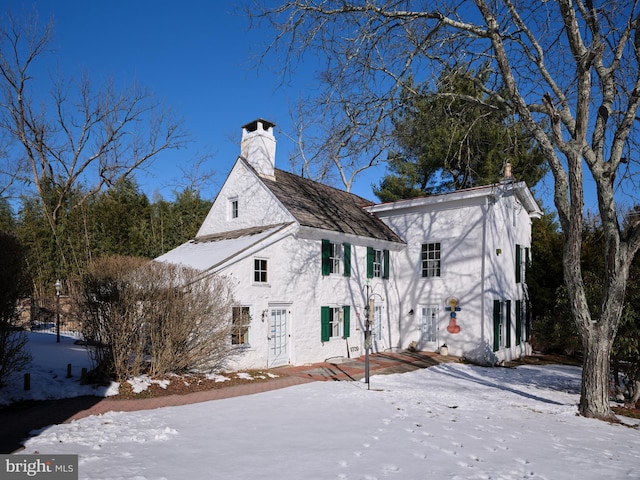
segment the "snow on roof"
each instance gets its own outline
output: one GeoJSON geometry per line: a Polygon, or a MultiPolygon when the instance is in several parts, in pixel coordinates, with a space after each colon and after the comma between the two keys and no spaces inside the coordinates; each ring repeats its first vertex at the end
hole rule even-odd
{"type": "Polygon", "coordinates": [[[154,260],[182,265],[202,271],[213,269],[225,263],[265,239],[291,224],[278,224],[250,228],[201,237],[189,241],[162,255],[154,260]]]}

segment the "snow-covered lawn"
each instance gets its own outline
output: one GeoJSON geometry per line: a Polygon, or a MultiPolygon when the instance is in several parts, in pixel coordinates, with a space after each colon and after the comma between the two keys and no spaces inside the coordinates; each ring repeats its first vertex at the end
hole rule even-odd
{"type": "Polygon", "coordinates": [[[75,343],[76,339],[62,335],[60,343],[56,343],[56,335],[51,333],[28,332],[28,346],[32,359],[30,366],[24,371],[14,375],[8,379],[7,386],[0,389],[0,405],[4,405],[20,400],[41,400],[73,397],[85,395],[107,396],[118,394],[117,384],[108,387],[95,387],[91,385],[80,385],[80,377],[82,368],[90,369],[90,358],[86,347],[75,343]],[[24,372],[30,373],[31,390],[24,391],[24,372]],[[67,364],[71,364],[72,378],[67,378],[67,364]]]}
{"type": "MultiPolygon", "coordinates": [[[[580,382],[580,369],[566,366],[523,366],[516,369],[484,368],[458,364],[446,364],[402,375],[372,376],[370,391],[362,382],[317,382],[259,394],[184,406],[129,413],[109,413],[43,429],[26,442],[26,452],[79,454],[80,479],[171,479],[377,479],[381,478],[416,479],[577,479],[640,479],[640,430],[621,425],[613,425],[576,416],[580,382]]],[[[624,419],[625,423],[638,425],[638,420],[624,419]]]]}

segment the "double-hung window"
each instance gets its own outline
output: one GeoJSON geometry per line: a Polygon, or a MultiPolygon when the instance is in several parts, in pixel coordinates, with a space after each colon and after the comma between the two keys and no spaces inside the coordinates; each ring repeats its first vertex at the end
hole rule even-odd
{"type": "Polygon", "coordinates": [[[504,348],[511,348],[511,301],[509,300],[504,301],[494,300],[493,305],[493,323],[494,329],[493,350],[497,351],[504,348]]]}
{"type": "Polygon", "coordinates": [[[342,256],[342,249],[340,244],[332,243],[330,245],[330,254],[329,258],[330,264],[330,273],[335,274],[339,274],[341,270],[342,256]]]}
{"type": "Polygon", "coordinates": [[[367,278],[378,278],[389,279],[389,250],[381,250],[368,247],[367,250],[367,278]]]}
{"type": "Polygon", "coordinates": [[[523,247],[522,245],[516,244],[515,249],[515,273],[516,283],[526,283],[526,269],[530,262],[530,252],[528,247],[523,247]]]}
{"type": "Polygon", "coordinates": [[[267,267],[268,263],[266,259],[256,258],[254,260],[254,283],[268,283],[267,267]]]}
{"type": "Polygon", "coordinates": [[[422,245],[421,256],[421,275],[423,278],[430,277],[441,277],[441,243],[427,243],[422,245]]]}
{"type": "Polygon", "coordinates": [[[248,345],[249,341],[249,328],[251,319],[250,312],[250,308],[247,306],[232,306],[232,326],[231,341],[232,345],[248,345]]]}
{"type": "Polygon", "coordinates": [[[351,245],[348,243],[337,243],[326,240],[322,240],[322,276],[336,275],[351,276],[351,245]]]}
{"type": "Polygon", "coordinates": [[[327,342],[334,338],[348,338],[350,335],[350,306],[323,306],[321,309],[321,342],[327,342]]]}

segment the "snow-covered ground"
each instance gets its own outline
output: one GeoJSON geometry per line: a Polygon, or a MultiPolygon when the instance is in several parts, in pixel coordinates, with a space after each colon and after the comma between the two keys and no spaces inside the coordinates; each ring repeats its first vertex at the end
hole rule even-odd
{"type": "MultiPolygon", "coordinates": [[[[640,430],[576,416],[580,385],[580,368],[563,366],[504,368],[484,368],[458,364],[445,364],[401,375],[372,376],[370,391],[362,382],[317,382],[259,394],[184,406],[129,413],[113,412],[43,429],[27,442],[25,453],[78,454],[80,479],[180,480],[185,479],[397,479],[534,479],[565,480],[640,479],[640,430]]],[[[623,419],[628,425],[638,425],[638,421],[623,419]]]]}
{"type": "Polygon", "coordinates": [[[27,332],[28,338],[28,348],[32,358],[30,366],[23,372],[18,373],[9,378],[6,386],[0,389],[0,405],[4,405],[20,400],[40,400],[75,397],[85,395],[107,396],[117,394],[117,384],[108,387],[95,387],[91,385],[81,385],[80,380],[82,368],[90,369],[90,359],[86,346],[75,344],[76,339],[61,334],[60,343],[56,343],[56,335],[52,333],[38,332],[27,332]],[[30,373],[31,390],[24,391],[24,372],[30,373]],[[67,378],[67,364],[71,364],[71,377],[67,378]]]}

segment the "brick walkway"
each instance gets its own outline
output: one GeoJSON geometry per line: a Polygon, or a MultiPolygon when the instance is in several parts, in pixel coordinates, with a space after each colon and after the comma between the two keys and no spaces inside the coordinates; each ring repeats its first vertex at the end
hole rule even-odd
{"type": "MultiPolygon", "coordinates": [[[[414,352],[403,351],[399,352],[388,352],[369,355],[369,371],[370,375],[402,373],[443,363],[460,361],[457,357],[445,356],[432,352],[414,352]]],[[[365,355],[354,359],[337,359],[335,363],[331,362],[320,363],[307,366],[293,367],[289,366],[273,369],[275,373],[282,372],[292,376],[318,381],[349,381],[360,380],[365,377],[365,355]]]]}
{"type": "MultiPolygon", "coordinates": [[[[181,395],[173,395],[144,399],[134,399],[126,400],[108,397],[103,399],[89,408],[77,412],[66,421],[70,421],[92,415],[97,415],[110,411],[134,411],[189,404],[259,393],[315,381],[355,381],[365,378],[365,355],[359,358],[348,360],[336,359],[336,363],[327,362],[295,367],[288,366],[271,369],[278,377],[271,380],[252,383],[248,383],[181,395]]],[[[401,373],[432,366],[445,362],[458,361],[456,357],[446,357],[430,352],[376,353],[369,356],[369,369],[370,375],[401,373]]]]}
{"type": "MultiPolygon", "coordinates": [[[[0,437],[0,453],[11,453],[20,449],[22,440],[28,437],[30,431],[54,424],[66,423],[92,415],[98,415],[111,411],[135,411],[190,404],[264,392],[316,381],[355,381],[365,378],[365,356],[355,359],[338,359],[334,362],[328,362],[296,367],[288,366],[271,369],[278,377],[271,380],[230,386],[182,395],[173,395],[144,399],[119,399],[111,397],[82,397],[45,401],[32,402],[0,410],[0,425],[3,431],[0,437]]],[[[369,355],[369,371],[371,376],[383,374],[402,373],[443,363],[459,361],[457,357],[446,357],[430,352],[403,352],[383,353],[369,355]]]]}

